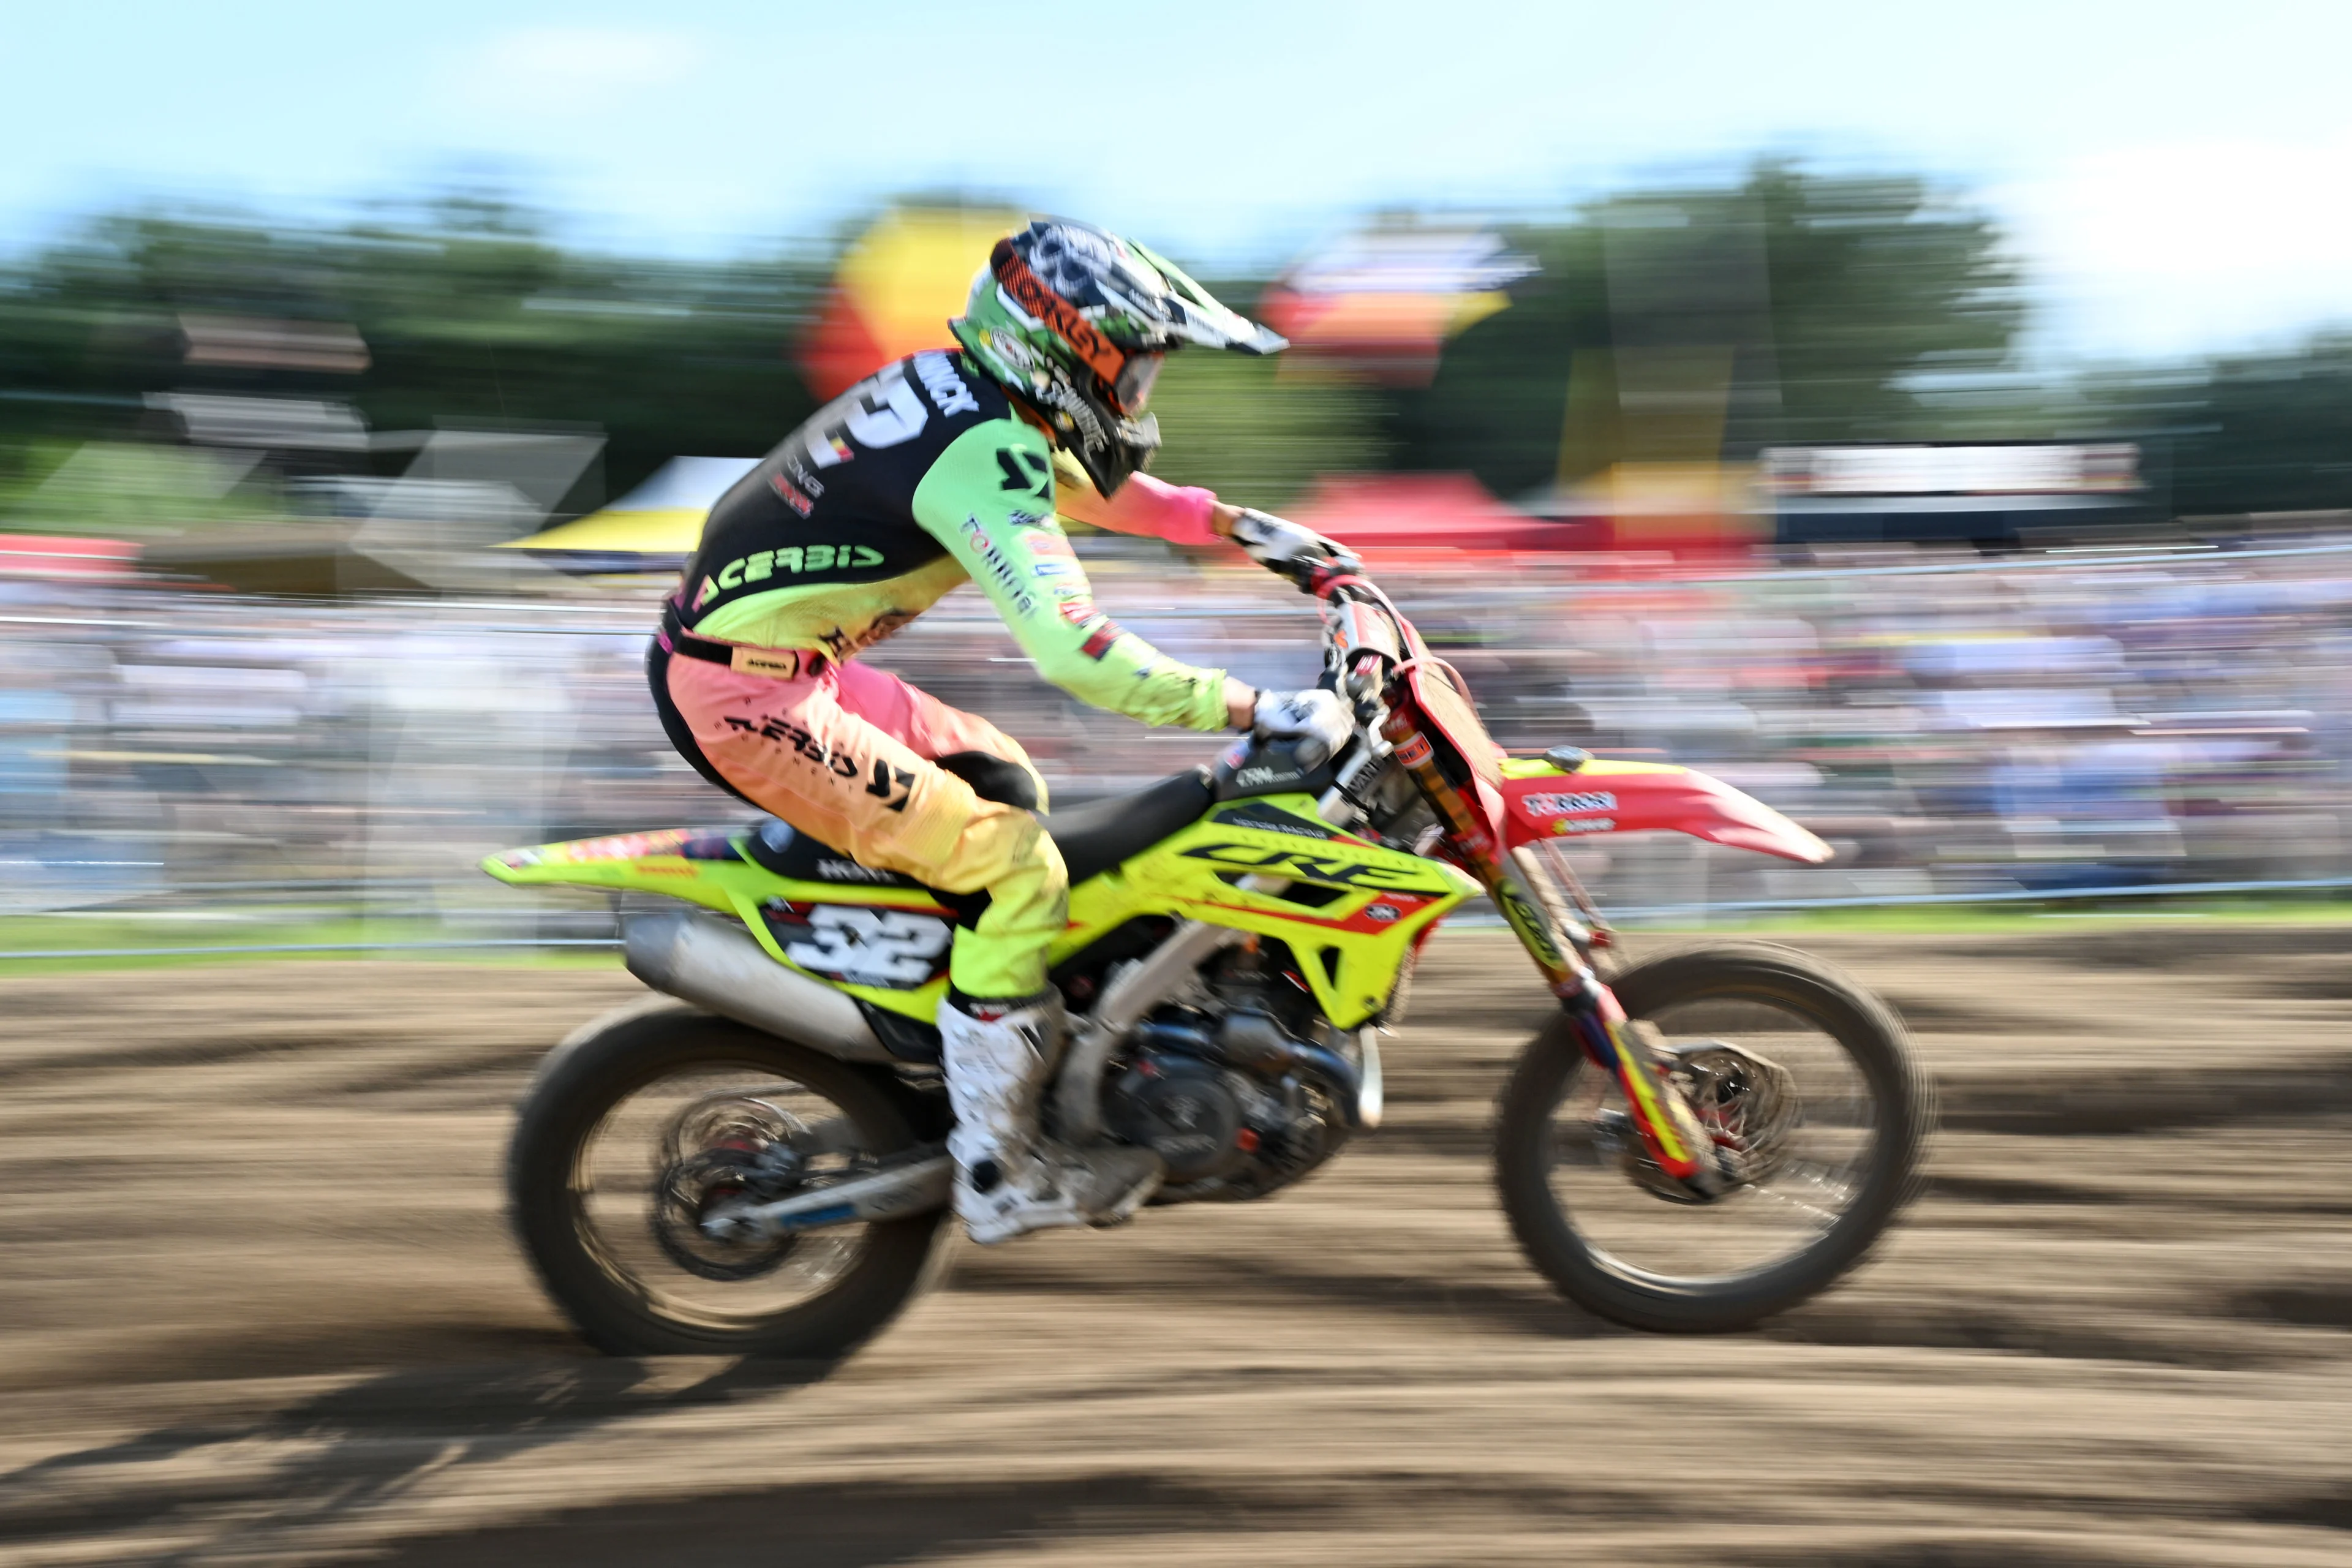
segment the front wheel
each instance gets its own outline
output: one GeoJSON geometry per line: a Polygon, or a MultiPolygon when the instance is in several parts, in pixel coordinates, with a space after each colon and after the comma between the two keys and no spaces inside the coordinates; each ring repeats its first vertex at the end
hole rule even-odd
{"type": "Polygon", "coordinates": [[[1624,972],[1611,984],[1630,1018],[1655,1026],[1670,1057],[1670,1075],[1740,1170],[1742,1184],[1715,1202],[1696,1203],[1649,1164],[1613,1078],[1591,1065],[1564,1016],[1530,1042],[1501,1099],[1497,1144],[1497,1180],[1510,1225],[1531,1263],[1567,1297],[1600,1316],[1646,1331],[1696,1332],[1737,1331],[1800,1303],[1833,1283],[1874,1245],[1906,1197],[1932,1118],[1930,1089],[1912,1060],[1901,1025],[1886,1007],[1831,967],[1786,948],[1740,942],[1666,954],[1624,972]]]}
{"type": "Polygon", "coordinates": [[[681,1007],[664,1007],[622,1019],[551,1058],[522,1105],[509,1156],[509,1194],[516,1232],[550,1295],[588,1339],[609,1354],[752,1355],[827,1363],[846,1353],[888,1322],[929,1279],[947,1216],[938,1212],[753,1241],[713,1237],[702,1223],[718,1205],[783,1196],[856,1176],[918,1143],[900,1098],[857,1068],[732,1022],[681,1007]]]}

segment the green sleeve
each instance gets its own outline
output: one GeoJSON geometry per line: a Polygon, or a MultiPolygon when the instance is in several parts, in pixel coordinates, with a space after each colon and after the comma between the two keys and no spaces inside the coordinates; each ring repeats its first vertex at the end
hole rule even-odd
{"type": "Polygon", "coordinates": [[[916,490],[912,505],[916,521],[947,548],[992,602],[1043,677],[1089,704],[1151,723],[1215,731],[1227,724],[1223,670],[1197,668],[1164,657],[1140,637],[1124,631],[1095,607],[1088,582],[1055,518],[1050,448],[1045,437],[1027,425],[1003,418],[963,432],[933,463],[916,490]]]}

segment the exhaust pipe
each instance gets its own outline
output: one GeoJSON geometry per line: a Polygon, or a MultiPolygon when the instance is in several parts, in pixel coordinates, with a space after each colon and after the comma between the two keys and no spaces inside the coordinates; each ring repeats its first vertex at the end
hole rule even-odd
{"type": "Polygon", "coordinates": [[[1235,1065],[1261,1068],[1286,1068],[1305,1073],[1319,1082],[1351,1131],[1370,1132],[1379,1127],[1384,1111],[1384,1078],[1372,1029],[1367,1027],[1358,1035],[1363,1062],[1360,1068],[1332,1049],[1294,1038],[1265,1013],[1249,1010],[1229,1013],[1211,1050],[1201,1053],[1235,1065]]]}
{"type": "Polygon", "coordinates": [[[852,998],[786,967],[770,955],[741,928],[691,912],[636,916],[625,922],[625,956],[627,970],[650,987],[724,1017],[846,1060],[888,1064],[893,1060],[852,998]]]}

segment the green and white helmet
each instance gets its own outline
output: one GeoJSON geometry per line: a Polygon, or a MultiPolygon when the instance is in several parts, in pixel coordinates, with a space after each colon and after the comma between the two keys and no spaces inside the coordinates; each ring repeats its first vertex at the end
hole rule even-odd
{"type": "Polygon", "coordinates": [[[989,263],[976,275],[964,314],[949,324],[979,368],[1043,417],[1106,497],[1145,465],[1160,442],[1156,418],[1142,412],[1165,353],[1188,344],[1269,355],[1287,346],[1286,339],[1225,308],[1172,264],[1140,245],[1073,220],[1042,219],[996,243],[989,263]]]}

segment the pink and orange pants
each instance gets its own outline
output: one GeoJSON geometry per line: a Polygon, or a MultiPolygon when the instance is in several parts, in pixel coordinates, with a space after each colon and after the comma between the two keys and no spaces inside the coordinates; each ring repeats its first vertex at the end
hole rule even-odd
{"type": "Polygon", "coordinates": [[[950,893],[989,892],[989,902],[971,928],[959,932],[950,961],[951,985],[972,998],[1009,999],[1031,995],[1046,986],[1046,949],[1066,922],[1067,874],[1056,847],[1029,809],[982,798],[965,780],[938,764],[936,758],[978,752],[1027,771],[1042,808],[1045,793],[1023,747],[985,721],[950,707],[896,677],[864,664],[805,656],[811,668],[784,677],[752,672],[657,649],[649,669],[708,769],[751,802],[862,865],[898,872],[950,893]]]}

